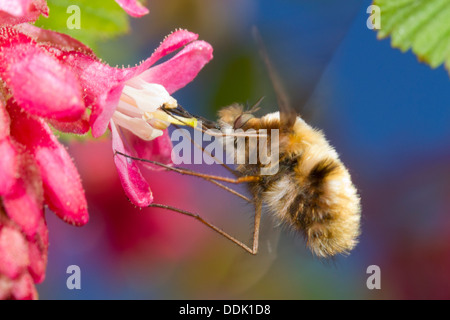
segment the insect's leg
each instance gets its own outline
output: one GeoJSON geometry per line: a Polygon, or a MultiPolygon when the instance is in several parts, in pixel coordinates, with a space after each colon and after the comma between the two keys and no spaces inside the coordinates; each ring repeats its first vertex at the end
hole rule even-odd
{"type": "MultiPolygon", "coordinates": [[[[183,137],[184,136],[189,139],[194,146],[201,150],[209,156],[216,161],[222,166],[226,169],[233,174],[237,176],[238,174],[238,172],[226,164],[221,160],[214,156],[209,152],[206,151],[202,146],[195,142],[192,138],[188,136],[183,133],[183,137]]],[[[179,126],[177,125],[173,125],[178,129],[179,129],[179,126]]]]}
{"type": "Polygon", "coordinates": [[[262,202],[259,200],[255,202],[255,211],[254,224],[253,243],[253,248],[251,253],[253,254],[257,254],[259,245],[259,237],[261,218],[262,206],[262,202]]]}
{"type": "MultiPolygon", "coordinates": [[[[193,213],[167,205],[157,204],[152,204],[148,206],[150,207],[161,208],[179,213],[193,218],[199,221],[203,224],[215,231],[226,238],[234,243],[248,252],[255,255],[257,251],[258,241],[256,241],[256,252],[255,249],[255,239],[253,245],[253,249],[252,249],[242,242],[238,240],[234,237],[225,232],[221,229],[217,227],[203,219],[199,214],[193,213]]],[[[258,224],[258,233],[255,228],[255,234],[259,233],[259,222],[258,224]]]]}
{"type": "Polygon", "coordinates": [[[240,193],[218,182],[214,180],[208,179],[204,179],[214,184],[228,192],[229,192],[234,195],[239,197],[244,200],[250,203],[254,202],[253,201],[247,197],[240,193]]]}
{"type": "MultiPolygon", "coordinates": [[[[137,158],[130,156],[118,151],[115,152],[115,153],[134,160],[137,160],[151,163],[155,165],[160,166],[164,168],[169,171],[173,171],[179,173],[183,175],[191,175],[199,177],[204,179],[214,184],[228,192],[248,202],[253,202],[252,200],[240,193],[222,184],[214,179],[212,178],[217,178],[217,176],[212,176],[195,172],[188,169],[178,168],[171,167],[156,161],[149,160],[137,158]]],[[[228,178],[225,179],[229,180],[228,178]]],[[[218,177],[221,178],[223,177],[218,177]]],[[[230,181],[225,181],[228,182],[230,181]]]]}
{"type": "Polygon", "coordinates": [[[246,176],[235,178],[230,178],[219,176],[211,175],[200,173],[184,168],[176,167],[172,167],[168,165],[155,161],[147,159],[143,159],[128,155],[121,152],[115,150],[115,155],[120,155],[130,159],[138,161],[145,162],[159,166],[171,171],[179,173],[183,175],[187,175],[199,177],[208,180],[215,180],[234,184],[238,184],[242,183],[259,181],[262,178],[258,176],[246,176]]]}

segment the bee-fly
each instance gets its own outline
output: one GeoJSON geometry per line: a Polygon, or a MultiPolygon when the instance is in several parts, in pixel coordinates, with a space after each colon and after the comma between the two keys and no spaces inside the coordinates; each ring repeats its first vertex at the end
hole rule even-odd
{"type": "MultiPolygon", "coordinates": [[[[329,257],[350,252],[357,244],[360,231],[360,200],[347,169],[341,161],[336,151],[328,142],[322,132],[313,128],[304,121],[291,106],[271,65],[259,35],[255,32],[261,50],[261,54],[268,70],[278,97],[279,111],[258,118],[253,114],[253,110],[246,111],[242,105],[236,104],[224,108],[219,111],[219,120],[215,122],[208,121],[203,124],[203,131],[210,128],[216,128],[225,134],[230,129],[253,130],[257,132],[264,131],[268,142],[271,140],[272,129],[278,131],[278,172],[272,175],[261,175],[261,170],[269,165],[259,162],[253,164],[247,163],[238,165],[233,172],[237,178],[229,178],[207,175],[184,169],[167,167],[168,170],[204,178],[236,194],[236,193],[218,182],[239,183],[247,183],[252,199],[240,196],[254,203],[255,211],[253,245],[250,247],[209,223],[198,215],[169,206],[154,204],[150,206],[172,210],[195,218],[251,253],[256,254],[258,250],[258,241],[262,207],[264,203],[275,217],[303,235],[310,250],[319,257],[329,257]]],[[[174,116],[187,115],[192,116],[180,106],[175,109],[162,109],[174,116]]],[[[251,152],[247,141],[234,153],[251,152]]],[[[137,160],[158,164],[153,161],[134,158],[137,160]]],[[[237,143],[234,147],[239,148],[237,143]]]]}
{"type": "MultiPolygon", "coordinates": [[[[219,122],[223,128],[229,127],[246,130],[252,129],[257,130],[266,129],[269,136],[273,129],[279,129],[279,155],[278,172],[273,175],[262,175],[258,174],[265,165],[260,163],[254,164],[241,164],[236,168],[242,177],[259,176],[257,180],[248,182],[249,190],[255,200],[266,204],[270,212],[280,220],[303,234],[306,239],[308,246],[316,256],[327,257],[342,253],[348,253],[356,244],[359,233],[360,211],[360,201],[347,169],[340,160],[337,153],[330,145],[320,131],[314,129],[302,120],[299,116],[284,118],[282,112],[271,113],[260,118],[255,117],[244,110],[242,106],[234,105],[224,108],[219,112],[220,118],[219,122]]],[[[246,151],[237,150],[236,154],[246,151]]]]}

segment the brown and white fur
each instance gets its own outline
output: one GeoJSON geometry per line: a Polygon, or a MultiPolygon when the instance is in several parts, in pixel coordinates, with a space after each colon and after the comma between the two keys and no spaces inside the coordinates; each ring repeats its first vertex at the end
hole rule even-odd
{"type": "MultiPolygon", "coordinates": [[[[325,138],[322,132],[314,129],[298,117],[291,128],[283,128],[280,122],[280,116],[279,112],[269,114],[258,118],[249,113],[244,111],[242,106],[236,104],[222,109],[219,113],[221,129],[229,128],[249,130],[267,129],[270,136],[270,129],[279,129],[279,170],[275,175],[260,176],[260,180],[256,182],[249,182],[249,190],[255,198],[263,201],[268,207],[269,211],[279,219],[304,235],[307,245],[316,256],[323,257],[329,257],[338,254],[348,254],[357,244],[360,231],[360,199],[352,182],[349,172],[340,160],[338,154],[325,138]]],[[[259,174],[262,164],[242,164],[237,167],[237,171],[244,176],[254,176],[259,174]]]]}

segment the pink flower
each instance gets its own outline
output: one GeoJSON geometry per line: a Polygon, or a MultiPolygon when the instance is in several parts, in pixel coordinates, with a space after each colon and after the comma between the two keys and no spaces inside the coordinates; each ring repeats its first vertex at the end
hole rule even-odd
{"type": "MultiPolygon", "coordinates": [[[[13,25],[26,22],[34,22],[41,14],[48,16],[49,11],[45,0],[0,0],[0,21],[3,21],[3,24],[13,25]]],[[[134,17],[140,17],[149,13],[148,9],[143,6],[138,0],[115,0],[127,13],[134,17]]]]}
{"type": "MultiPolygon", "coordinates": [[[[133,70],[133,77],[125,82],[119,102],[110,122],[114,150],[141,158],[155,160],[167,164],[171,164],[171,155],[172,145],[166,129],[172,123],[180,124],[189,123],[195,127],[195,119],[184,119],[180,122],[170,117],[159,108],[163,105],[168,108],[177,106],[177,101],[170,95],[194,79],[203,66],[212,59],[212,47],[206,42],[192,40],[197,39],[197,35],[181,29],[169,35],[151,57],[139,67],[133,70]],[[178,54],[166,62],[150,68],[156,60],[187,44],[178,54]]],[[[124,190],[130,200],[137,206],[146,207],[154,200],[150,189],[138,166],[142,165],[120,156],[116,156],[115,161],[124,190]]]]}
{"type": "MultiPolygon", "coordinates": [[[[84,225],[88,220],[87,203],[78,173],[68,153],[53,134],[47,122],[57,123],[69,126],[82,120],[86,111],[81,89],[76,76],[70,69],[49,54],[47,48],[39,45],[33,38],[34,34],[25,32],[27,24],[13,26],[14,23],[36,19],[40,13],[46,14],[48,10],[44,1],[0,1],[0,49],[0,152],[2,156],[0,162],[0,298],[24,299],[37,297],[34,284],[44,281],[47,258],[48,239],[44,211],[44,203],[65,221],[75,225],[84,225]]],[[[62,44],[76,43],[72,38],[55,33],[54,37],[62,44]]]]}
{"type": "MultiPolygon", "coordinates": [[[[94,138],[102,136],[109,126],[111,130],[114,150],[144,158],[151,158],[166,163],[171,163],[170,156],[172,147],[166,129],[170,123],[181,123],[160,110],[160,106],[176,107],[178,102],[170,95],[193,80],[206,63],[212,59],[212,47],[206,42],[197,40],[198,35],[185,30],[178,30],[169,35],[149,58],[137,67],[120,69],[111,67],[103,63],[84,47],[72,43],[65,46],[58,46],[54,43],[48,50],[51,55],[70,68],[77,76],[79,86],[83,92],[84,105],[91,107],[91,117],[81,120],[74,129],[72,122],[67,128],[72,132],[77,130],[81,133],[91,127],[94,138]],[[182,49],[167,62],[154,66],[157,61],[178,49],[182,49]]],[[[148,206],[153,200],[152,194],[147,182],[141,174],[139,164],[121,156],[116,156],[115,161],[124,190],[129,199],[136,205],[142,207],[148,206]]],[[[27,32],[35,34],[38,42],[49,41],[48,31],[38,30],[31,26],[27,26],[27,32]]],[[[193,119],[184,119],[183,122],[195,123],[193,119]]],[[[62,130],[66,129],[58,123],[57,127],[62,130]]]]}
{"type": "MultiPolygon", "coordinates": [[[[19,106],[31,114],[47,119],[59,130],[83,134],[91,128],[95,138],[103,135],[109,125],[111,129],[114,150],[147,158],[157,157],[161,162],[170,163],[171,144],[165,129],[170,123],[177,122],[159,109],[163,104],[167,107],[176,107],[177,103],[171,94],[193,80],[206,63],[212,59],[212,47],[206,42],[197,40],[198,35],[184,30],[178,30],[167,37],[153,54],[138,67],[121,69],[110,67],[99,60],[88,47],[66,35],[38,28],[28,24],[22,24],[12,28],[4,26],[1,30],[0,46],[3,48],[0,57],[0,75],[19,106]],[[168,61],[154,66],[158,60],[179,49],[178,53],[168,61]],[[85,111],[87,105],[92,110],[89,117],[85,111]]],[[[142,175],[138,164],[118,155],[115,160],[125,192],[132,202],[139,206],[146,206],[151,203],[153,198],[149,187],[142,175]]]]}
{"type": "MultiPolygon", "coordinates": [[[[47,53],[47,50],[43,48],[30,37],[14,28],[4,27],[0,29],[0,76],[2,83],[3,102],[0,106],[3,132],[2,139],[4,145],[9,147],[11,155],[16,155],[17,160],[11,163],[18,163],[23,154],[27,154],[35,161],[42,180],[45,201],[53,211],[66,221],[78,225],[85,224],[88,219],[85,199],[78,174],[68,154],[63,146],[59,144],[45,120],[68,124],[80,121],[84,115],[86,109],[76,75],[72,70],[47,53]]],[[[9,184],[14,182],[10,179],[9,184]]]]}
{"type": "Polygon", "coordinates": [[[148,9],[143,6],[138,0],[115,0],[126,12],[132,16],[136,17],[140,17],[149,13],[148,9]]]}
{"type": "MultiPolygon", "coordinates": [[[[167,37],[152,56],[136,67],[123,69],[113,68],[101,62],[87,46],[64,34],[41,29],[27,23],[36,20],[40,14],[48,15],[48,8],[44,0],[0,0],[0,150],[2,155],[0,162],[0,298],[36,298],[34,284],[44,281],[48,244],[47,229],[43,212],[45,204],[65,221],[75,225],[82,225],[88,222],[87,204],[78,173],[68,153],[53,134],[49,124],[61,131],[83,134],[90,129],[95,138],[103,135],[109,126],[112,132],[113,150],[170,163],[171,144],[166,128],[171,123],[180,123],[179,119],[171,118],[160,110],[160,106],[177,107],[177,102],[171,95],[191,81],[212,57],[212,48],[207,42],[197,40],[198,35],[184,30],[176,31],[167,37]],[[168,61],[154,66],[159,59],[179,49],[178,53],[168,61]]],[[[137,164],[126,158],[117,156],[115,162],[124,191],[131,201],[139,206],[145,206],[152,202],[152,193],[137,164]]],[[[131,14],[137,16],[144,14],[145,9],[135,1],[116,1],[131,14]]]]}
{"type": "Polygon", "coordinates": [[[46,0],[0,0],[0,20],[2,25],[15,25],[21,23],[28,22],[32,22],[36,21],[41,14],[48,17],[49,10],[46,3],[46,0]]]}
{"type": "Polygon", "coordinates": [[[37,299],[37,293],[33,283],[41,283],[44,279],[47,260],[48,242],[48,231],[44,219],[40,219],[40,224],[34,237],[30,238],[24,234],[22,230],[12,221],[6,218],[2,211],[0,214],[0,300],[11,299],[16,299],[20,300],[27,299],[37,299]]]}

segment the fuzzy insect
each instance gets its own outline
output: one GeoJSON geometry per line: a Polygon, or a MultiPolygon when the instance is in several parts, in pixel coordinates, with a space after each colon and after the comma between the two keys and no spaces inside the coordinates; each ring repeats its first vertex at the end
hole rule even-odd
{"type": "Polygon", "coordinates": [[[348,170],[341,161],[336,151],[329,143],[322,132],[313,128],[302,119],[291,105],[271,64],[259,34],[255,29],[255,37],[259,44],[261,55],[265,63],[277,95],[279,111],[257,118],[254,113],[259,102],[248,112],[242,105],[234,104],[220,110],[217,122],[192,115],[179,105],[175,108],[166,108],[162,105],[161,110],[178,119],[194,117],[203,121],[202,128],[196,128],[208,134],[208,129],[218,130],[220,135],[234,138],[235,156],[244,153],[246,161],[233,169],[222,163],[228,170],[234,174],[235,178],[208,175],[177,167],[170,167],[151,160],[137,158],[120,153],[119,154],[135,160],[148,162],[182,174],[200,177],[254,204],[255,208],[253,242],[251,246],[247,245],[205,220],[200,215],[166,205],[154,204],[149,206],[174,211],[194,218],[252,254],[256,254],[258,250],[261,213],[264,204],[275,217],[303,235],[310,250],[317,256],[326,258],[341,254],[347,254],[356,246],[360,232],[360,219],[361,215],[360,200],[348,170]],[[259,160],[255,164],[248,161],[254,152],[258,153],[260,149],[259,142],[256,149],[250,145],[250,140],[246,138],[244,144],[237,143],[240,135],[227,133],[238,129],[255,132],[258,140],[264,138],[270,154],[273,132],[277,132],[277,161],[278,171],[270,175],[262,175],[261,171],[274,163],[268,164],[259,160]],[[252,197],[249,199],[219,182],[238,184],[246,183],[252,197]]]}
{"type": "MultiPolygon", "coordinates": [[[[308,246],[315,255],[325,257],[348,253],[355,247],[360,231],[360,200],[349,173],[332,146],[327,141],[322,132],[314,129],[298,116],[291,118],[280,118],[280,112],[272,113],[259,118],[244,110],[243,106],[234,105],[224,108],[219,112],[221,128],[226,129],[230,128],[234,129],[266,131],[270,142],[270,134],[274,129],[279,131],[279,145],[277,150],[279,154],[278,171],[272,175],[258,175],[263,168],[274,164],[263,164],[259,162],[255,164],[246,163],[238,165],[236,169],[243,177],[260,176],[257,180],[248,182],[248,186],[253,198],[266,204],[270,212],[280,220],[304,235],[308,246]]],[[[246,152],[246,150],[237,150],[236,154],[246,152]]],[[[246,144],[247,152],[251,149],[246,144]]]]}

